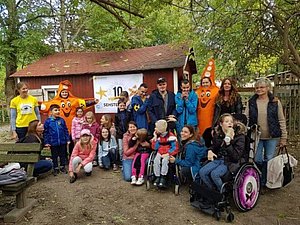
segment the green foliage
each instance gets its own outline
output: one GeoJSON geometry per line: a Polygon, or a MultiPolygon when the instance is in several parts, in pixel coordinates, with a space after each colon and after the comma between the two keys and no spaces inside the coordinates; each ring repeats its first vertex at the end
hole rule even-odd
{"type": "Polygon", "coordinates": [[[276,57],[268,55],[267,56],[260,54],[258,58],[252,59],[247,66],[248,70],[254,74],[261,76],[261,75],[265,76],[275,71],[272,71],[272,67],[274,69],[278,61],[278,57],[276,57]]]}

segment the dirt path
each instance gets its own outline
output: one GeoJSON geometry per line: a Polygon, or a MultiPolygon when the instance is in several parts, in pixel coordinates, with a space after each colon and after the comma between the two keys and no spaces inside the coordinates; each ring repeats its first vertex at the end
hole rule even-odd
{"type": "MultiPolygon", "coordinates": [[[[45,178],[40,180],[29,189],[29,196],[38,200],[38,205],[21,220],[17,225],[71,225],[78,224],[85,225],[108,224],[129,225],[133,224],[144,225],[172,224],[173,225],[197,224],[201,225],[210,224],[225,224],[224,217],[218,222],[210,216],[206,215],[190,206],[189,201],[188,187],[181,187],[179,196],[175,196],[171,188],[165,191],[160,191],[153,189],[147,192],[145,186],[141,187],[132,186],[121,179],[120,173],[106,172],[99,169],[95,168],[91,177],[83,177],[77,180],[74,184],[70,184],[68,180],[68,176],[61,174],[56,177],[51,175],[45,178]]],[[[300,194],[299,190],[300,182],[300,170],[296,169],[296,177],[291,185],[285,188],[278,190],[271,190],[264,195],[260,196],[258,204],[254,209],[246,213],[239,212],[234,208],[235,219],[233,224],[268,225],[268,224],[293,225],[300,225],[300,194]]],[[[293,150],[298,153],[299,146],[293,150]]]]}

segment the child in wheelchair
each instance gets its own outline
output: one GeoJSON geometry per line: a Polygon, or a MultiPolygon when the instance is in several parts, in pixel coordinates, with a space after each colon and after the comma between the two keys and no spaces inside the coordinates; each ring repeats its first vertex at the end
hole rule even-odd
{"type": "Polygon", "coordinates": [[[148,135],[148,134],[147,130],[143,128],[144,129],[138,129],[136,133],[135,138],[138,144],[136,152],[133,161],[132,165],[132,169],[131,184],[139,186],[143,184],[144,182],[144,176],[146,164],[146,162],[148,158],[151,151],[151,146],[147,139],[148,135]]]}
{"type": "Polygon", "coordinates": [[[233,125],[233,116],[230,114],[223,114],[219,120],[219,125],[214,133],[212,142],[212,146],[208,149],[208,153],[207,158],[211,161],[201,168],[199,172],[201,180],[211,189],[215,188],[220,191],[223,184],[222,178],[228,171],[234,174],[239,167],[241,162],[242,156],[244,155],[245,145],[245,137],[246,127],[239,123],[238,127],[233,125]]]}
{"type": "Polygon", "coordinates": [[[178,153],[179,149],[177,138],[172,132],[167,130],[168,125],[166,120],[158,120],[155,124],[155,130],[153,135],[154,135],[153,139],[151,140],[152,144],[152,149],[156,151],[157,151],[157,153],[154,159],[153,169],[154,171],[155,179],[153,185],[158,187],[165,188],[167,185],[166,177],[168,172],[169,167],[168,165],[170,156],[174,156],[178,153]]]}

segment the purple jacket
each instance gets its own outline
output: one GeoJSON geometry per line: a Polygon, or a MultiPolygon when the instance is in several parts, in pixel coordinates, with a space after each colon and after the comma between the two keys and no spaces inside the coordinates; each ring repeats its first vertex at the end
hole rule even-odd
{"type": "Polygon", "coordinates": [[[89,129],[94,136],[95,137],[99,140],[100,140],[100,126],[97,122],[93,122],[91,125],[87,123],[84,123],[82,129],[89,129]]]}

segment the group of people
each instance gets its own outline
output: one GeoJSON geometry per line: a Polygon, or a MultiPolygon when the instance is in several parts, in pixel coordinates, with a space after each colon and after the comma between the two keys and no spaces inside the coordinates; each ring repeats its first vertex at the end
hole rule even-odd
{"type": "MultiPolygon", "coordinates": [[[[164,77],[157,80],[157,88],[148,96],[148,84],[142,83],[130,101],[125,94],[118,102],[118,110],[113,120],[112,115],[106,114],[101,117],[100,124],[96,121],[94,113],[90,110],[85,113],[83,107],[78,107],[69,132],[64,120],[60,115],[60,106],[55,104],[50,105],[50,115],[46,120],[42,129],[40,122],[35,128],[38,132],[39,141],[41,138],[41,129],[44,133],[44,146],[49,147],[51,151],[54,175],[67,172],[66,166],[69,159],[68,171],[71,183],[75,182],[82,168],[86,175],[90,176],[95,165],[106,170],[111,168],[115,171],[119,170],[118,165],[121,165],[124,180],[129,181],[134,185],[142,185],[144,181],[144,176],[147,160],[152,151],[156,151],[153,168],[155,176],[154,185],[160,187],[165,187],[169,163],[174,163],[180,165],[182,176],[190,183],[198,177],[208,186],[220,190],[222,183],[221,177],[229,171],[233,172],[234,165],[239,164],[244,154],[246,125],[259,124],[261,134],[255,158],[256,162],[262,171],[262,185],[266,185],[266,163],[275,155],[276,144],[285,145],[287,137],[285,120],[281,103],[271,92],[271,82],[264,77],[255,82],[255,94],[249,99],[244,113],[249,121],[237,121],[235,115],[242,114],[243,107],[241,98],[232,78],[224,78],[216,95],[212,96],[209,90],[212,83],[209,77],[202,77],[201,82],[201,92],[192,90],[189,81],[184,78],[180,83],[180,89],[176,95],[171,91],[167,90],[167,81],[164,77]],[[202,127],[199,116],[204,115],[201,110],[210,110],[209,126],[202,127]],[[201,102],[201,97],[208,97],[214,107],[205,109],[206,103],[201,102]],[[75,145],[68,158],[67,147],[72,140],[75,145]],[[202,167],[202,161],[206,158],[211,161],[202,167]],[[182,157],[176,157],[180,151],[182,157]],[[206,134],[209,138],[205,138],[206,134]]],[[[19,95],[11,101],[11,125],[14,138],[20,140],[30,134],[29,128],[32,121],[40,121],[37,100],[28,94],[28,84],[20,82],[17,87],[19,95]]]]}

